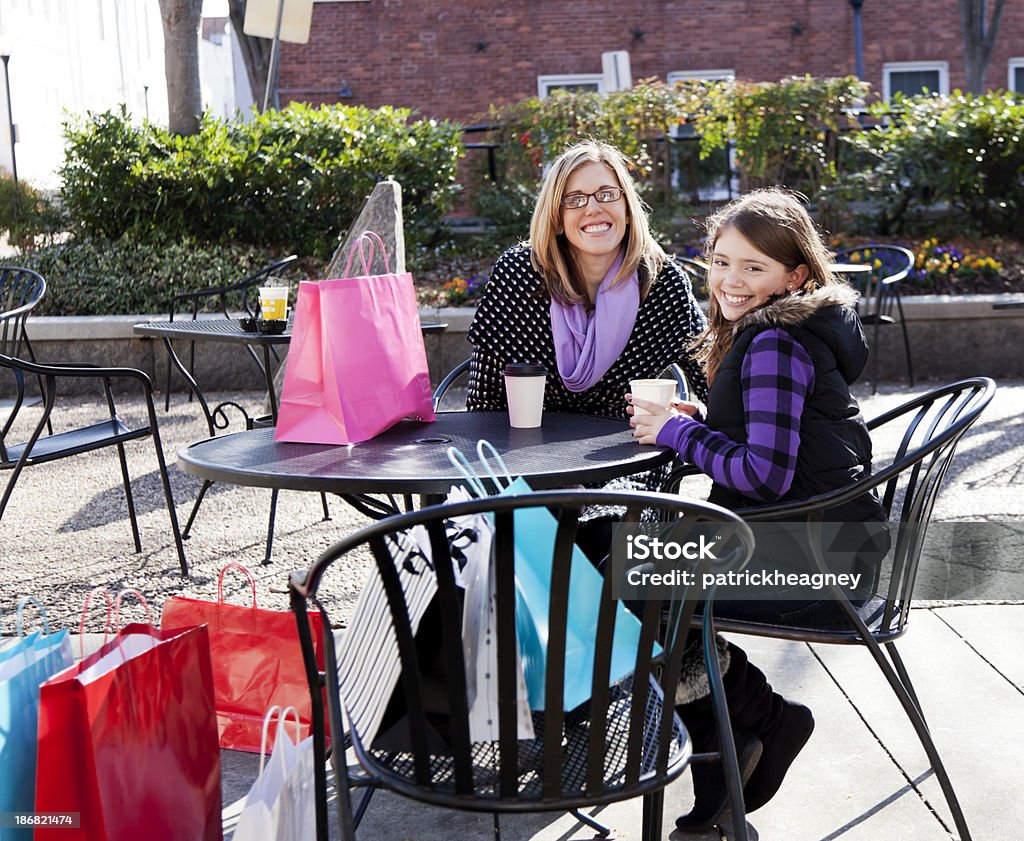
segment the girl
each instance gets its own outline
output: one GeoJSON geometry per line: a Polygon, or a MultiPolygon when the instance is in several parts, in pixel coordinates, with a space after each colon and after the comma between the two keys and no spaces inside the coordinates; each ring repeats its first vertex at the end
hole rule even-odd
{"type": "MultiPolygon", "coordinates": [[[[728,205],[708,220],[709,326],[699,347],[709,386],[707,409],[688,401],[665,407],[625,397],[650,413],[630,420],[639,443],[670,446],[714,480],[709,501],[734,509],[811,497],[843,486],[870,471],[871,441],[850,387],[864,368],[868,348],[855,311],[856,293],[828,271],[829,255],[807,211],[794,196],[779,189],[758,190],[728,205]]],[[[732,664],[725,678],[733,727],[754,733],[762,742],[762,755],[744,788],[747,811],[754,811],[771,798],[814,727],[811,711],[774,693],[762,674],[732,645],[732,664]]],[[[871,493],[829,512],[835,539],[854,550],[844,556],[870,569],[887,547],[883,507],[871,493]]],[[[758,600],[716,600],[716,614],[793,624],[833,619],[839,615],[834,604],[800,598],[800,593],[758,591],[758,600]]],[[[806,555],[782,526],[773,534],[758,525],[755,563],[765,568],[809,569],[806,555]]],[[[705,828],[721,819],[725,798],[720,775],[700,782],[695,771],[695,789],[701,788],[693,811],[676,822],[681,829],[705,828]]],[[[699,703],[680,706],[680,713],[693,733],[708,730],[707,709],[699,703]]]]}

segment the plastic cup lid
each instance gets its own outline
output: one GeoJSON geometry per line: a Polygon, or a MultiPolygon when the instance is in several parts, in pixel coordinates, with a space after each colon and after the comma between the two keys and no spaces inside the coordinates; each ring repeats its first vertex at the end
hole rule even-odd
{"type": "Polygon", "coordinates": [[[538,376],[547,374],[547,368],[541,364],[521,363],[508,363],[504,369],[505,376],[538,376]]]}

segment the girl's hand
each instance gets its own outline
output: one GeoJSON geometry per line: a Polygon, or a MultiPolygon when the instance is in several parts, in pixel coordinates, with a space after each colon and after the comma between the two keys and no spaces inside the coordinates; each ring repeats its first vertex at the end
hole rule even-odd
{"type": "MultiPolygon", "coordinates": [[[[631,394],[626,394],[626,400],[632,405],[626,410],[631,416],[630,425],[634,428],[633,435],[640,444],[647,444],[654,445],[660,431],[667,421],[680,413],[674,406],[665,407],[639,398],[634,399],[631,394]],[[649,414],[636,415],[633,406],[646,410],[649,414]]],[[[685,406],[694,404],[688,404],[678,400],[685,406]]]]}
{"type": "Polygon", "coordinates": [[[703,408],[700,404],[693,402],[682,400],[673,400],[670,404],[670,408],[675,409],[678,413],[687,415],[694,418],[703,408]]]}

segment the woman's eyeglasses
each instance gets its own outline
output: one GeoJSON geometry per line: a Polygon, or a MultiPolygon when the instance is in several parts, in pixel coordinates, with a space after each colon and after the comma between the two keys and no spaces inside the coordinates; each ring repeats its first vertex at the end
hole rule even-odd
{"type": "Polygon", "coordinates": [[[574,193],[563,197],[560,203],[563,208],[570,209],[579,209],[584,207],[588,202],[592,195],[598,203],[609,203],[617,201],[622,197],[623,189],[615,187],[606,187],[591,193],[574,193]]]}

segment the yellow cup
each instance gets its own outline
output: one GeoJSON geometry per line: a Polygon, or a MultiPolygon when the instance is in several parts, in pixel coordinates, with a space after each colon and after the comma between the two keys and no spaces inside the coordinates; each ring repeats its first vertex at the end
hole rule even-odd
{"type": "Polygon", "coordinates": [[[259,302],[263,320],[284,320],[287,316],[288,287],[260,287],[259,292],[259,302]]]}

